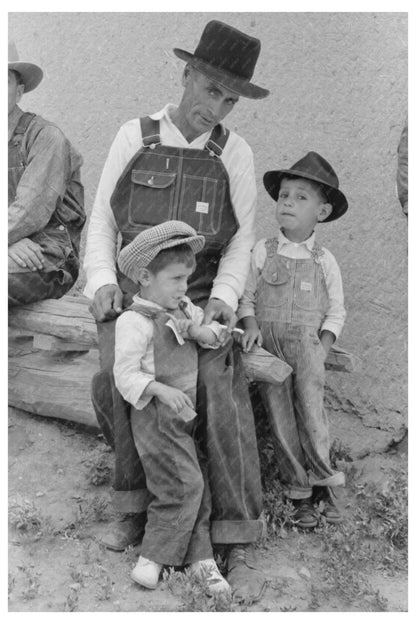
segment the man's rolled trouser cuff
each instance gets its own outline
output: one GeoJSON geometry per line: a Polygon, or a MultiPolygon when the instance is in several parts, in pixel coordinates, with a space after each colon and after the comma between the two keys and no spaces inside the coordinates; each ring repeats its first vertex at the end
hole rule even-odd
{"type": "Polygon", "coordinates": [[[265,537],[267,532],[265,520],[262,517],[257,520],[227,521],[228,520],[212,521],[211,526],[211,540],[213,544],[222,544],[253,543],[265,537]]]}
{"type": "Polygon", "coordinates": [[[121,513],[140,513],[147,510],[148,507],[154,496],[146,489],[138,489],[136,490],[127,490],[123,491],[121,490],[113,491],[111,495],[113,505],[116,510],[121,513]]]}

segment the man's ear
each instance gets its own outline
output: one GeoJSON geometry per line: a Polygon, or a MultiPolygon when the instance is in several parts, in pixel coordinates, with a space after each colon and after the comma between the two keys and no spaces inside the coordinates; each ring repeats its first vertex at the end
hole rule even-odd
{"type": "Polygon", "coordinates": [[[329,203],[326,203],[322,204],[320,212],[318,216],[318,221],[321,222],[325,220],[332,212],[332,205],[329,203]]]}
{"type": "Polygon", "coordinates": [[[182,77],[182,85],[184,88],[187,84],[191,73],[191,67],[188,62],[185,66],[182,77]]]}
{"type": "Polygon", "coordinates": [[[17,87],[16,99],[16,103],[19,103],[24,93],[25,86],[23,85],[25,84],[19,84],[17,87]]]}
{"type": "Polygon", "coordinates": [[[146,268],[139,268],[138,271],[138,281],[140,285],[145,287],[149,285],[150,281],[151,274],[149,270],[146,268]]]}

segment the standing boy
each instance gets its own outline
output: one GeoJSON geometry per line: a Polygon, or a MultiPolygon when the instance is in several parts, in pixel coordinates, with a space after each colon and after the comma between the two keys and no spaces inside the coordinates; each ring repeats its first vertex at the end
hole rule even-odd
{"type": "Polygon", "coordinates": [[[343,473],[333,471],[330,465],[328,423],[323,403],[324,395],[324,363],[330,347],[338,337],[344,324],[345,315],[341,274],[334,256],[315,241],[315,228],[318,222],[326,222],[340,218],[348,208],[347,200],[338,187],[338,179],[330,164],[316,152],[310,152],[288,170],[269,171],[264,176],[264,187],[276,202],[276,218],[280,227],[276,237],[259,240],[253,251],[251,269],[239,310],[245,332],[241,342],[247,352],[256,342],[286,361],[293,369],[293,375],[280,386],[263,384],[260,390],[269,415],[275,438],[279,470],[286,496],[294,503],[296,524],[303,528],[314,528],[319,520],[313,503],[324,498],[323,512],[328,522],[336,523],[341,521],[341,516],[333,501],[331,487],[345,484],[343,473]]]}
{"type": "Polygon", "coordinates": [[[156,588],[162,565],[179,566],[188,564],[196,575],[205,574],[210,594],[229,589],[229,585],[221,575],[213,558],[210,536],[210,494],[204,483],[193,436],[195,412],[198,355],[195,340],[203,347],[219,347],[223,339],[230,339],[228,334],[216,321],[201,326],[204,313],[185,296],[189,278],[196,266],[195,254],[202,250],[206,240],[187,224],[179,221],[169,221],[139,233],[120,253],[118,264],[123,273],[139,287],[139,291],[133,298],[133,303],[116,321],[114,376],[116,385],[124,399],[131,404],[130,416],[133,438],[146,475],[147,488],[152,497],[147,509],[147,521],[138,562],[132,573],[133,580],[150,589],[156,588]]]}

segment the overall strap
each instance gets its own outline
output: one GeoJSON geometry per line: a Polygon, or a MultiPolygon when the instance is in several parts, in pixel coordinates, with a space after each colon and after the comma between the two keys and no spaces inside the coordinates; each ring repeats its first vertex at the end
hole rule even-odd
{"type": "Polygon", "coordinates": [[[314,242],[314,245],[311,252],[311,256],[315,263],[320,264],[321,259],[324,255],[324,251],[322,247],[316,242],[314,242]]]}
{"type": "Polygon", "coordinates": [[[23,136],[26,132],[31,122],[36,115],[33,113],[28,112],[24,112],[21,116],[15,129],[12,138],[14,145],[18,145],[22,143],[23,136]]]}
{"type": "Polygon", "coordinates": [[[268,257],[273,257],[276,255],[278,247],[278,240],[277,236],[272,238],[266,239],[265,243],[266,251],[268,257]]]}
{"type": "Polygon", "coordinates": [[[229,136],[230,132],[227,128],[223,127],[221,124],[217,124],[213,129],[211,133],[210,137],[205,146],[208,151],[212,152],[218,157],[220,157],[222,153],[229,136]]]}
{"type": "Polygon", "coordinates": [[[155,120],[148,116],[140,118],[143,147],[151,147],[161,143],[160,130],[160,125],[159,120],[155,120]]]}

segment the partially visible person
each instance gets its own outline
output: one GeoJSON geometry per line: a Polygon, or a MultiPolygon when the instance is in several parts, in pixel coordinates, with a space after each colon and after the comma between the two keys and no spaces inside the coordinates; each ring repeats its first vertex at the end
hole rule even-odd
{"type": "Polygon", "coordinates": [[[397,171],[396,175],[397,193],[404,214],[408,217],[408,117],[406,116],[405,124],[402,130],[398,146],[397,155],[397,171]]]}
{"type": "Polygon", "coordinates": [[[150,589],[156,588],[163,565],[176,566],[188,565],[193,573],[206,579],[208,593],[230,592],[230,587],[219,571],[214,559],[210,537],[210,497],[198,460],[197,445],[194,439],[198,355],[197,343],[203,348],[217,348],[221,346],[221,337],[231,339],[225,328],[215,321],[202,326],[204,311],[185,296],[189,278],[196,266],[195,254],[201,251],[206,239],[183,221],[168,221],[140,233],[121,252],[118,259],[119,268],[138,288],[132,304],[116,321],[114,378],[117,388],[130,406],[130,420],[133,437],[146,477],[147,488],[152,497],[147,509],[147,519],[139,559],[131,574],[133,581],[150,589]]]}
{"type": "Polygon", "coordinates": [[[315,230],[317,223],[332,221],[342,216],[348,208],[347,200],[339,188],[338,178],[330,164],[316,152],[310,152],[287,170],[268,171],[264,176],[264,186],[276,203],[276,218],[280,226],[276,236],[260,240],[253,249],[251,268],[238,313],[245,331],[242,340],[243,349],[248,352],[256,342],[289,364],[294,369],[292,374],[282,385],[258,384],[273,432],[276,448],[276,458],[285,495],[295,506],[295,519],[300,528],[312,528],[317,525],[319,508],[329,523],[339,523],[343,519],[335,503],[332,487],[345,485],[344,473],[334,471],[330,464],[329,452],[330,446],[327,416],[324,409],[324,394],[325,360],[330,348],[341,332],[345,318],[342,281],[338,265],[333,255],[316,241],[315,230]]]}
{"type": "Polygon", "coordinates": [[[8,298],[9,306],[25,304],[48,298],[60,298],[75,284],[79,271],[79,251],[81,231],[86,219],[84,208],[84,191],[80,176],[82,158],[57,126],[35,114],[22,111],[18,104],[24,94],[36,88],[42,80],[43,72],[36,64],[19,61],[16,45],[9,41],[8,84],[8,298]]]}

